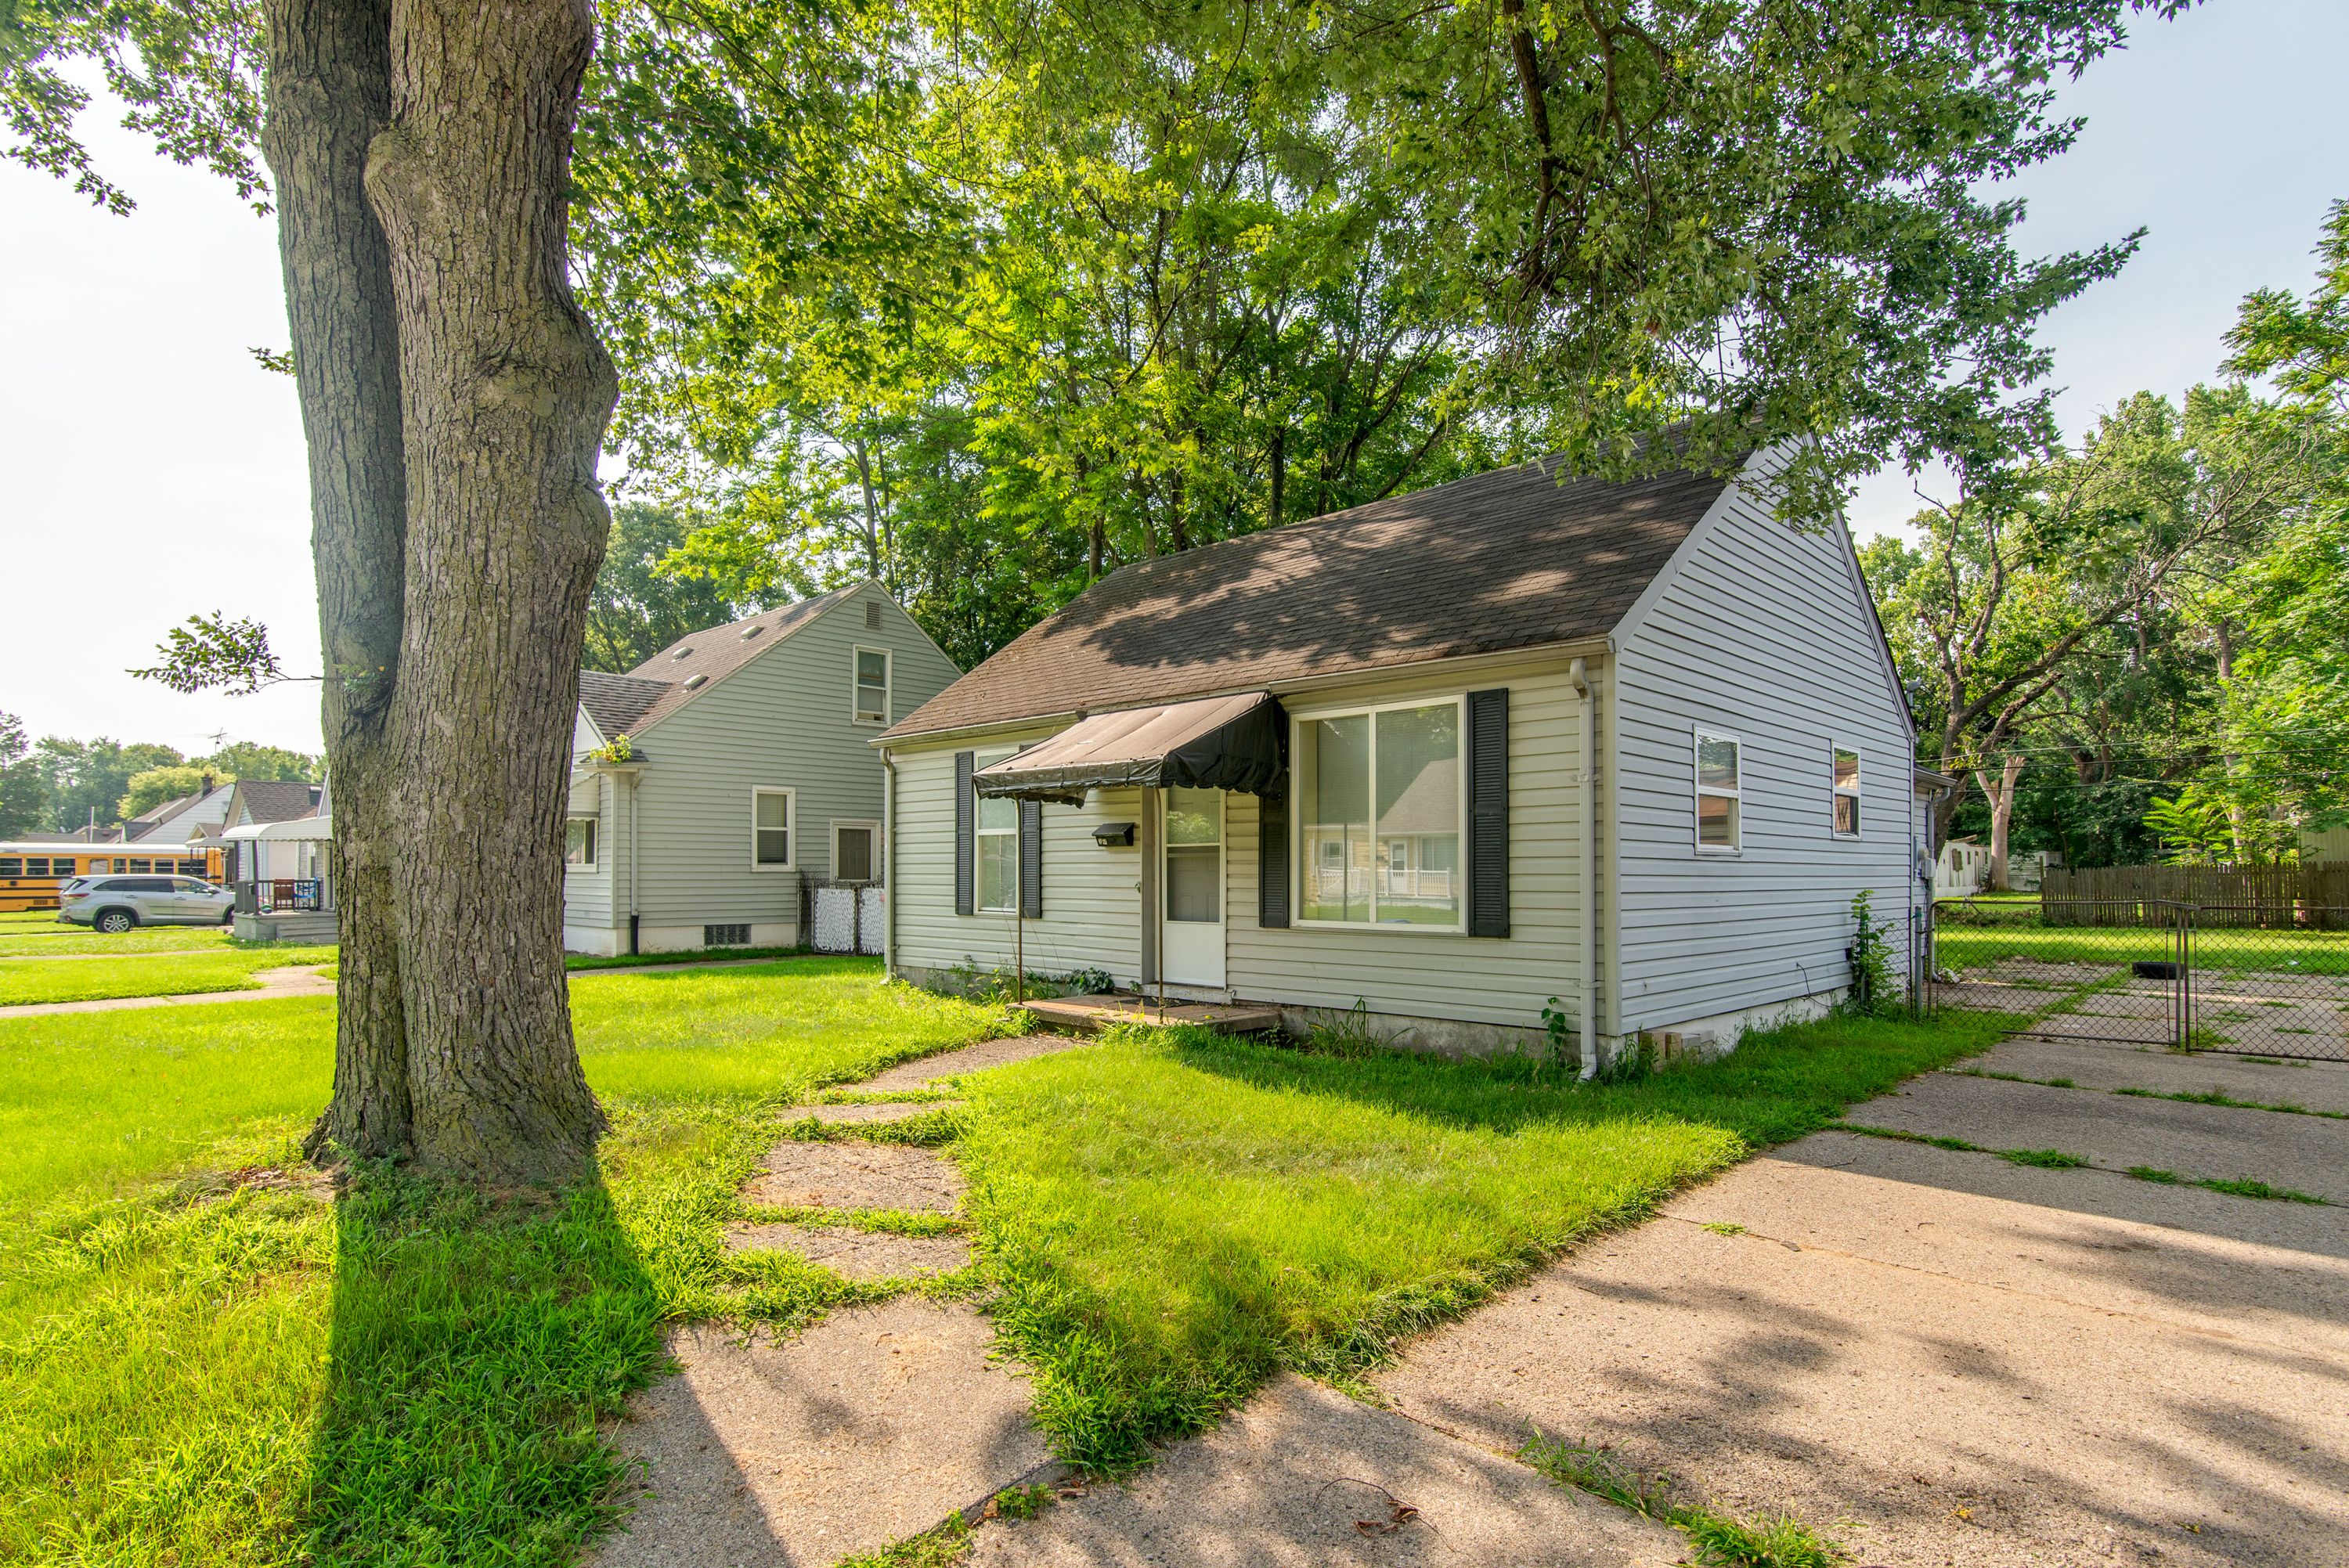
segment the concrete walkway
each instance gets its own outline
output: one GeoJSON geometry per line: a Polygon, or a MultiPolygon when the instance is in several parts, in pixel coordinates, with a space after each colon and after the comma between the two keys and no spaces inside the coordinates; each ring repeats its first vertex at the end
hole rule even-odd
{"type": "Polygon", "coordinates": [[[335,982],[319,973],[326,965],[254,970],[251,976],[259,983],[256,987],[202,993],[109,998],[0,1006],[0,1019],[60,1014],[113,1011],[150,1007],[277,999],[290,996],[329,995],[335,992],[335,982]]]}
{"type": "MultiPolygon", "coordinates": [[[[1588,1245],[1472,1318],[1421,1339],[1379,1383],[1399,1411],[1486,1448],[1512,1450],[1536,1430],[1597,1444],[1741,1516],[1792,1511],[1845,1540],[1864,1564],[2089,1568],[2127,1563],[2315,1568],[2349,1563],[2349,1208],[2248,1199],[2095,1169],[2033,1169],[1986,1155],[1831,1132],[1804,1140],[1670,1202],[1662,1220],[1588,1245]]],[[[2177,1094],[2241,1083],[2250,1065],[2068,1042],[2011,1041],[1972,1066],[2101,1087],[2063,1088],[1941,1073],[1851,1111],[1848,1120],[2013,1149],[2060,1148],[2095,1160],[2336,1192],[2349,1166],[2349,1122],[2112,1094],[2114,1087],[2177,1094]]],[[[2328,1065],[2289,1071],[2295,1103],[2339,1105],[2349,1093],[2349,1068],[2328,1065]]]]}
{"type": "MultiPolygon", "coordinates": [[[[590,1553],[597,1568],[805,1568],[881,1549],[936,1527],[957,1511],[972,1516],[1005,1488],[1058,1472],[1029,1415],[1029,1388],[1019,1368],[992,1357],[993,1329],[968,1304],[902,1295],[876,1305],[836,1311],[797,1336],[699,1323],[674,1331],[668,1346],[678,1370],[631,1402],[629,1420],[613,1435],[643,1481],[629,1516],[590,1553]]],[[[959,1235],[916,1236],[860,1229],[854,1222],[879,1213],[954,1215],[966,1189],[958,1170],[931,1149],[861,1140],[856,1131],[938,1108],[927,1102],[791,1109],[778,1129],[814,1123],[845,1136],[807,1140],[781,1138],[741,1191],[747,1204],[793,1211],[795,1221],[737,1223],[726,1238],[730,1251],[783,1253],[857,1281],[920,1280],[968,1264],[968,1244],[959,1235]],[[809,1210],[836,1212],[838,1226],[808,1223],[809,1210]]],[[[897,1067],[854,1088],[875,1093],[921,1093],[938,1079],[1081,1046],[1069,1036],[1030,1036],[968,1047],[897,1067]]]]}

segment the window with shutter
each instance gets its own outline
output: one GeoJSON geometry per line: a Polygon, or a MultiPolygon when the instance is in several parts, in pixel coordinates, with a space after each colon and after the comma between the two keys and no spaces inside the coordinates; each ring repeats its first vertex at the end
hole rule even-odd
{"type": "Polygon", "coordinates": [[[967,751],[956,753],[954,772],[955,863],[956,913],[965,916],[976,913],[975,866],[976,799],[972,780],[976,766],[976,753],[967,751]]]}
{"type": "Polygon", "coordinates": [[[1469,903],[1467,931],[1474,936],[1506,937],[1511,934],[1508,813],[1508,693],[1506,687],[1468,693],[1467,701],[1469,767],[1469,903]]]}
{"type": "Polygon", "coordinates": [[[1293,916],[1299,924],[1350,924],[1458,931],[1464,929],[1463,842],[1465,830],[1462,698],[1303,716],[1296,720],[1291,750],[1294,787],[1288,808],[1297,822],[1297,898],[1293,916]]]}

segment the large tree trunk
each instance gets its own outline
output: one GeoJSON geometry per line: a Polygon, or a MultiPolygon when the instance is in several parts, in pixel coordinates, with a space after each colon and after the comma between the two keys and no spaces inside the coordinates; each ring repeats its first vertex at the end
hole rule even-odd
{"type": "Polygon", "coordinates": [[[2000,892],[2010,891],[2009,841],[2017,781],[2027,762],[2023,755],[2011,755],[2005,758],[2001,776],[1994,781],[1985,769],[1976,769],[1976,779],[1989,800],[1992,810],[1992,825],[1989,873],[1992,890],[2000,892]]]}
{"type": "Polygon", "coordinates": [[[585,603],[609,529],[594,469],[616,389],[611,367],[565,284],[570,135],[593,36],[593,10],[573,0],[526,0],[492,11],[444,0],[267,0],[270,59],[266,150],[278,182],[283,263],[310,459],[342,940],[335,1099],[310,1139],[314,1158],[411,1156],[427,1166],[488,1184],[565,1179],[589,1169],[601,1117],[577,1064],[561,954],[561,836],[585,603]]]}
{"type": "Polygon", "coordinates": [[[609,361],[567,287],[568,170],[578,95],[593,46],[594,10],[585,0],[517,0],[492,8],[465,0],[395,0],[390,122],[368,152],[366,186],[388,242],[399,326],[408,464],[407,612],[392,727],[401,753],[392,799],[403,841],[395,867],[414,1152],[423,1161],[490,1181],[567,1178],[588,1168],[602,1119],[577,1062],[561,950],[562,837],[585,604],[610,530],[595,469],[617,385],[609,361]]]}
{"type": "Polygon", "coordinates": [[[407,1150],[409,1122],[388,789],[394,765],[387,729],[400,655],[406,503],[396,320],[386,248],[362,185],[367,147],[389,115],[389,0],[273,0],[266,9],[268,71],[264,150],[276,181],[281,257],[307,449],[325,679],[323,717],[336,851],[334,873],[340,941],[335,1096],[306,1145],[313,1158],[394,1156],[407,1150]]]}

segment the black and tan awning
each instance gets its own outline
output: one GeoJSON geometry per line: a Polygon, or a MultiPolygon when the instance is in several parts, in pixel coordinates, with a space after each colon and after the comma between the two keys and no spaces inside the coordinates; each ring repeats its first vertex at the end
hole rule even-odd
{"type": "Polygon", "coordinates": [[[1284,787],[1286,720],[1278,703],[1269,693],[1255,692],[1096,715],[1024,751],[978,771],[972,778],[979,796],[1081,802],[1089,790],[1121,787],[1206,788],[1272,796],[1284,787]]]}

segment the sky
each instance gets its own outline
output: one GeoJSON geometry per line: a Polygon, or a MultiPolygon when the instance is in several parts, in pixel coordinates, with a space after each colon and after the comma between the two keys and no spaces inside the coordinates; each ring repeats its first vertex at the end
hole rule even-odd
{"type": "MultiPolygon", "coordinates": [[[[196,755],[222,737],[318,751],[317,686],[300,682],[248,696],[181,696],[127,675],[187,614],[219,611],[264,622],[288,672],[318,668],[301,432],[292,378],[259,368],[248,350],[286,345],[273,229],[215,176],[165,162],[100,103],[84,117],[83,130],[107,171],[140,202],[127,219],[103,214],[55,179],[5,162],[0,169],[0,710],[20,716],[31,734],[162,742],[196,755]]],[[[2349,98],[2337,76],[2349,53],[2349,5],[2340,0],[2214,0],[2176,22],[2138,19],[2130,46],[2064,89],[2059,108],[2089,120],[2073,150],[2012,185],[2031,204],[2023,246],[2044,254],[2150,231],[2127,269],[2056,312],[2046,325],[2067,436],[2141,387],[2174,394],[2213,376],[2240,296],[2258,286],[2309,287],[2318,224],[2329,201],[2349,196],[2349,98]]],[[[1895,471],[1863,483],[1850,511],[1857,538],[1895,530],[1918,506],[1911,478],[1895,471]]]]}

